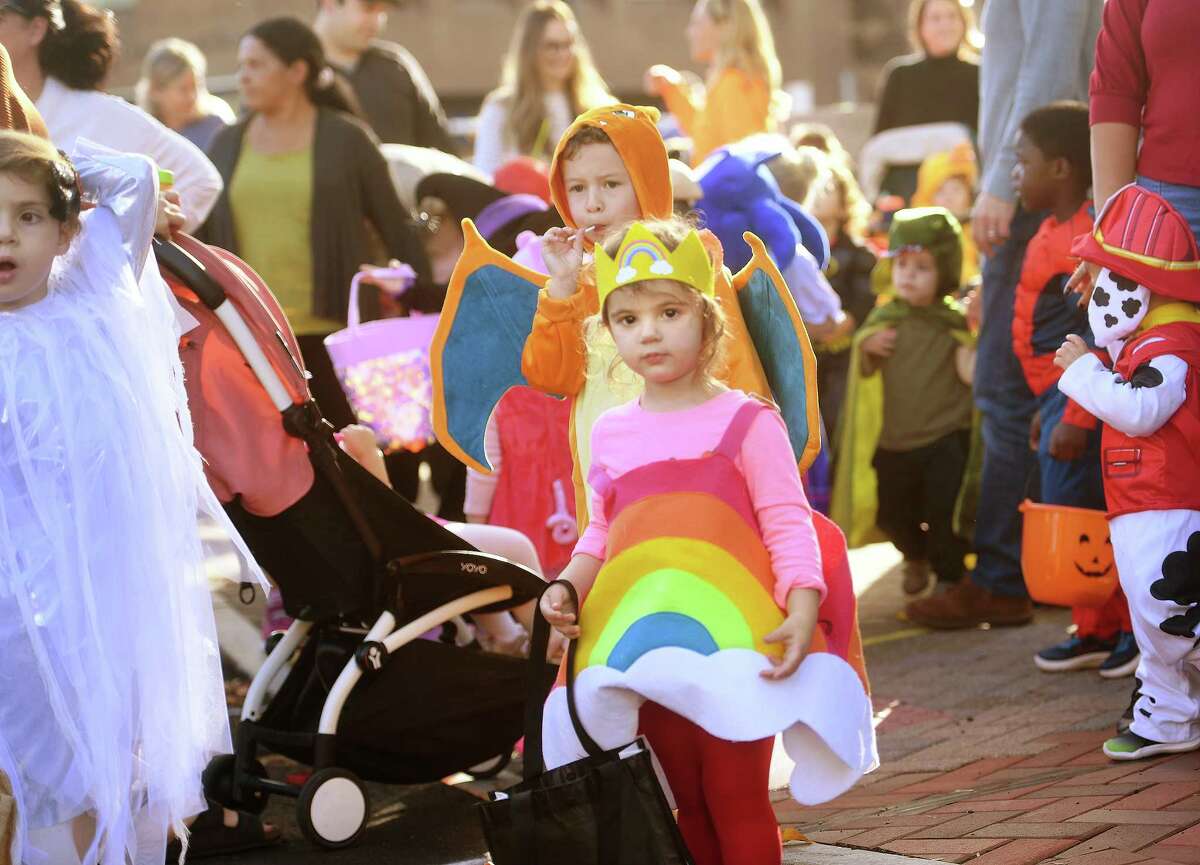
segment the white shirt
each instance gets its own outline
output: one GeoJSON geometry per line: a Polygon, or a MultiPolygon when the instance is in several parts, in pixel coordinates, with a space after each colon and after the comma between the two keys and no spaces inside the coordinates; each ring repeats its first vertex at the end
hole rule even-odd
{"type": "Polygon", "coordinates": [[[1186,382],[1189,371],[1188,364],[1176,355],[1161,354],[1137,369],[1140,373],[1146,366],[1152,369],[1142,382],[1135,373],[1134,381],[1126,381],[1118,374],[1107,368],[1095,354],[1088,354],[1075,362],[1059,377],[1059,390],[1104,423],[1131,437],[1148,436],[1160,429],[1186,401],[1186,382]]]}
{"type": "MultiPolygon", "coordinates": [[[[509,100],[502,98],[490,98],[485,101],[477,120],[475,143],[474,164],[489,175],[514,158],[524,155],[509,138],[506,131],[509,109],[509,100]]],[[[545,154],[531,154],[537,157],[548,159],[560,139],[575,118],[566,93],[546,93],[544,100],[545,115],[549,122],[545,154]]]]}
{"type": "Polygon", "coordinates": [[[85,138],[120,152],[140,154],[151,158],[158,166],[174,172],[174,190],[179,193],[186,218],[184,231],[192,232],[205,221],[223,188],[223,181],[215,167],[200,149],[137,107],[118,97],[97,91],[75,90],[48,76],[36,106],[45,121],[54,144],[68,154],[74,151],[77,139],[85,138]]]}

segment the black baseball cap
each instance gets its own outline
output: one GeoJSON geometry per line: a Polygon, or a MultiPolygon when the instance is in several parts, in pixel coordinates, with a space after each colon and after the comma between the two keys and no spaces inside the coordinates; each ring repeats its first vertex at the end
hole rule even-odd
{"type": "Polygon", "coordinates": [[[28,19],[43,17],[47,19],[52,29],[57,30],[63,29],[65,24],[60,0],[0,0],[0,9],[10,9],[28,19]]]}

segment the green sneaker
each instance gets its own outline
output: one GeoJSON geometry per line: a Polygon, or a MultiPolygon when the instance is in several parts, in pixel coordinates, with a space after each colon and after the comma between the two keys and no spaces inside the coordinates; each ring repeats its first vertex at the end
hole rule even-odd
{"type": "Polygon", "coordinates": [[[1185,752],[1200,749],[1200,737],[1182,742],[1162,743],[1147,739],[1131,731],[1128,731],[1116,737],[1108,740],[1103,744],[1103,752],[1110,760],[1127,761],[1147,758],[1160,754],[1185,752]]]}

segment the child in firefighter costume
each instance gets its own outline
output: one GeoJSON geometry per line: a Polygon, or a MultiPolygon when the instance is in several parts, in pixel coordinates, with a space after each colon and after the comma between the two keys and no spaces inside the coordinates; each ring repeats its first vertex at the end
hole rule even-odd
{"type": "Polygon", "coordinates": [[[1139,687],[1129,731],[1104,743],[1104,753],[1116,761],[1200,749],[1200,651],[1197,647],[1200,619],[1200,309],[1200,253],[1188,224],[1164,199],[1132,183],[1113,196],[1098,217],[1094,231],[1075,240],[1074,253],[1100,268],[1087,310],[1097,346],[1107,351],[1107,358],[1090,352],[1078,336],[1071,335],[1059,350],[1055,362],[1064,369],[1058,388],[1104,423],[1101,458],[1114,556],[1132,616],[1133,629],[1142,654],[1137,673],[1139,687]]]}

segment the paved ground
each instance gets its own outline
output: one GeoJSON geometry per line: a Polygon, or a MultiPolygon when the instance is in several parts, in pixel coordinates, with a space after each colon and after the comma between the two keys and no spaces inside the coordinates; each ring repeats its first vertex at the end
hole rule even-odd
{"type": "MultiPolygon", "coordinates": [[[[1039,610],[1034,625],[1022,628],[934,634],[897,620],[903,602],[896,577],[887,571],[897,558],[890,547],[879,546],[851,553],[874,692],[882,767],[848,795],[818,809],[801,809],[780,793],[777,811],[787,838],[802,833],[817,844],[789,843],[784,861],[809,865],[887,865],[929,860],[997,865],[1156,865],[1200,862],[1200,756],[1190,755],[1132,764],[1110,764],[1097,749],[1128,700],[1132,680],[1104,681],[1093,673],[1046,675],[1032,667],[1032,652],[1061,638],[1069,620],[1064,610],[1039,610]]],[[[284,830],[285,845],[267,854],[213,861],[220,863],[374,863],[460,865],[485,862],[475,805],[488,786],[461,782],[414,788],[371,787],[373,822],[356,849],[329,854],[314,851],[299,835],[290,801],[274,799],[268,816],[284,830]]],[[[240,634],[228,642],[251,659],[257,645],[237,603],[221,608],[222,632],[240,634]]],[[[272,774],[280,776],[298,768],[280,759],[268,761],[272,774]]],[[[781,785],[791,768],[780,760],[774,778],[781,785]]],[[[496,781],[502,786],[516,779],[511,772],[496,781]]]]}
{"type": "Polygon", "coordinates": [[[979,865],[1164,865],[1168,863],[1200,863],[1200,754],[1121,764],[1109,762],[1098,749],[1129,699],[1132,680],[1105,681],[1093,672],[1047,675],[1032,666],[1032,652],[1061,638],[1069,621],[1065,610],[1039,609],[1034,624],[1023,628],[936,633],[906,631],[894,615],[902,603],[895,579],[889,576],[867,586],[860,599],[877,715],[882,767],[842,799],[811,810],[781,800],[776,807],[782,824],[820,842],[979,865]]]}

